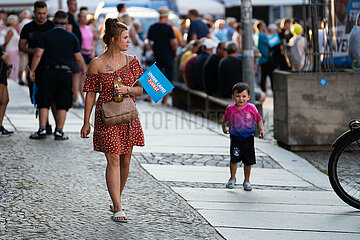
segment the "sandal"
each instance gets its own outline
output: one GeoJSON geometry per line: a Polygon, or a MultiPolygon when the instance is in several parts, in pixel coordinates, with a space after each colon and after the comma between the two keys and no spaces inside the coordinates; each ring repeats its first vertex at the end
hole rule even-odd
{"type": "Polygon", "coordinates": [[[127,217],[126,216],[124,211],[120,211],[113,214],[115,215],[112,216],[112,220],[116,222],[127,223],[128,221],[127,217]]]}
{"type": "MultiPolygon", "coordinates": [[[[113,214],[114,212],[114,206],[113,205],[109,205],[109,209],[113,214]]],[[[123,208],[122,208],[123,211],[127,209],[123,208]]]]}

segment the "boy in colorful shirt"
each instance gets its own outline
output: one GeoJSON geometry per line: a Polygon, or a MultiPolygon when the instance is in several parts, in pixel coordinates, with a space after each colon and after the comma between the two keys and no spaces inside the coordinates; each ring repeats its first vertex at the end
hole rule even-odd
{"type": "Polygon", "coordinates": [[[256,163],[255,157],[254,140],[253,134],[255,129],[255,122],[257,122],[260,129],[260,137],[264,137],[265,133],[262,119],[254,104],[248,103],[250,99],[250,91],[249,86],[245,83],[236,83],[232,89],[232,99],[236,102],[228,106],[222,119],[222,129],[225,134],[230,134],[231,141],[230,150],[230,170],[231,176],[226,186],[228,188],[234,188],[236,181],[237,162],[242,161],[244,166],[244,176],[245,178],[243,184],[244,190],[251,191],[252,189],[249,179],[250,178],[251,166],[256,163]],[[230,123],[229,132],[227,129],[227,123],[230,123]]]}

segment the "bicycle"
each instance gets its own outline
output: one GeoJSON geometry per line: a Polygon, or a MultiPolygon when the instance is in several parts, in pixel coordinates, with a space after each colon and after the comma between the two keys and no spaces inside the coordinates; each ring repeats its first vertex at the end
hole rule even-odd
{"type": "Polygon", "coordinates": [[[328,174],[331,185],[336,194],[347,204],[355,208],[360,209],[360,120],[352,120],[349,124],[349,129],[336,139],[332,146],[334,148],[330,156],[328,164],[328,174]]]}

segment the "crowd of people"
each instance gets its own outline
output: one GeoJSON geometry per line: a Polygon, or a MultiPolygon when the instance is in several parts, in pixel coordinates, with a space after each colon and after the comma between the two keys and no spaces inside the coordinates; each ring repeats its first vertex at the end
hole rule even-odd
{"type": "MultiPolygon", "coordinates": [[[[210,16],[199,19],[199,13],[195,10],[189,10],[189,17],[191,21],[189,29],[184,29],[183,36],[187,39],[187,43],[179,55],[178,63],[180,74],[178,79],[185,82],[186,85],[191,88],[204,91],[208,94],[228,99],[231,95],[231,89],[234,84],[242,81],[242,31],[241,24],[234,19],[230,17],[225,20],[221,19],[213,20],[210,16]],[[199,25],[205,26],[202,28],[196,27],[199,25]],[[191,17],[193,15],[198,17],[195,19],[191,17]]],[[[261,91],[256,92],[256,100],[260,101],[264,101],[266,92],[269,87],[267,79],[272,80],[272,74],[274,69],[299,71],[304,67],[307,44],[303,34],[303,27],[300,22],[285,18],[267,26],[263,20],[253,20],[254,40],[254,63],[255,77],[261,91]]]]}
{"type": "MultiPolygon", "coordinates": [[[[153,57],[159,67],[170,81],[184,82],[185,85],[193,89],[204,91],[208,94],[223,98],[230,98],[232,86],[238,82],[242,82],[242,71],[241,67],[242,59],[242,32],[241,23],[231,16],[225,19],[215,19],[211,16],[202,17],[196,9],[189,10],[186,19],[181,19],[176,23],[173,18],[169,17],[169,10],[166,6],[159,9],[159,21],[150,27],[149,31],[144,33],[134,20],[132,26],[139,29],[136,36],[140,41],[130,36],[134,45],[138,46],[137,51],[129,49],[128,53],[137,56],[145,69],[148,64],[148,56],[153,57]],[[142,32],[141,38],[139,32],[142,32]]],[[[307,42],[304,36],[304,29],[303,22],[299,19],[292,20],[285,17],[267,26],[263,20],[253,20],[254,38],[254,57],[255,77],[260,89],[256,94],[256,101],[265,101],[266,92],[269,87],[268,78],[272,83],[272,74],[274,69],[299,71],[303,69],[307,50],[307,42]]],[[[119,19],[129,26],[126,13],[119,19]]],[[[166,97],[162,102],[166,105],[166,97]]]]}

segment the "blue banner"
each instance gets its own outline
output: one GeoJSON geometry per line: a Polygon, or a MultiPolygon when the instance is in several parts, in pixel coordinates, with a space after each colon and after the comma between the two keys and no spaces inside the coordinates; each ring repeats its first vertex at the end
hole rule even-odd
{"type": "Polygon", "coordinates": [[[273,34],[275,35],[272,35],[268,37],[268,41],[270,48],[271,48],[279,44],[280,44],[280,39],[278,34],[273,34]]]}
{"type": "Polygon", "coordinates": [[[174,87],[170,82],[157,67],[155,63],[138,79],[147,93],[155,103],[156,103],[169,93],[174,87]]]}

